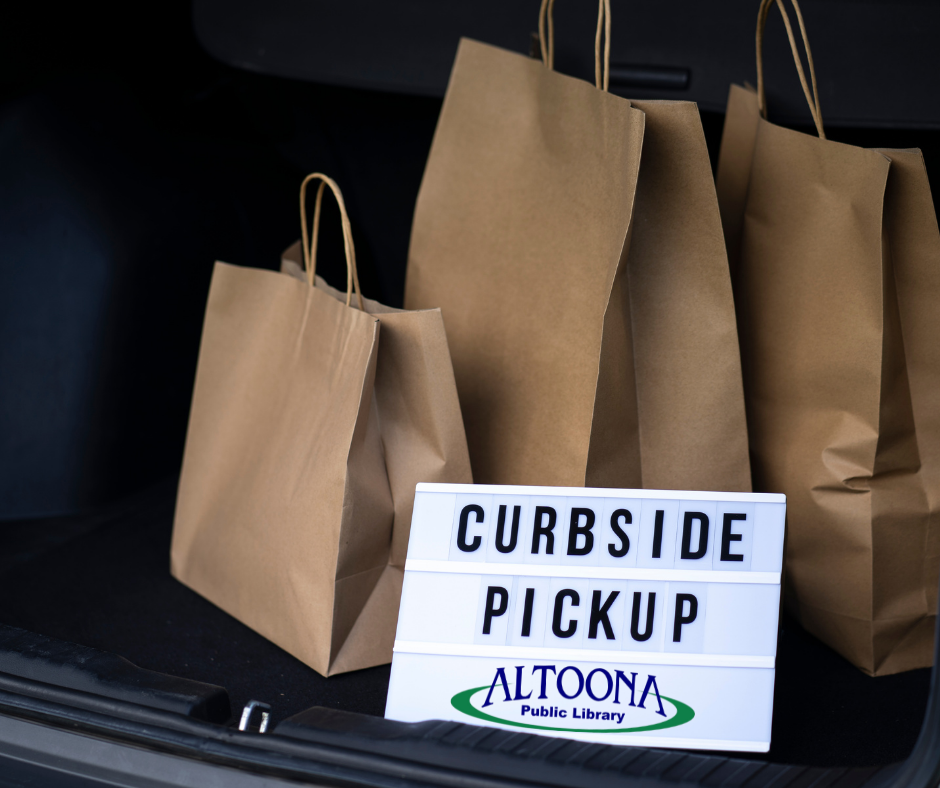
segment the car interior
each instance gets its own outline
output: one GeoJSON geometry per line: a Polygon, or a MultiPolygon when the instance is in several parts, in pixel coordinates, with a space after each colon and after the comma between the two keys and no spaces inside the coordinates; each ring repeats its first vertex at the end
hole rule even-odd
{"type": "MultiPolygon", "coordinates": [[[[384,720],[389,665],[325,678],[171,577],[169,555],[176,495],[208,287],[214,261],[277,270],[282,250],[298,238],[296,189],[306,172],[330,172],[342,186],[354,228],[362,294],[394,307],[402,307],[411,218],[458,40],[463,35],[528,55],[536,46],[537,0],[469,3],[290,0],[178,0],[132,4],[95,0],[84,4],[8,3],[0,19],[0,786],[189,785],[591,785],[686,783],[721,788],[839,788],[940,785],[940,683],[930,667],[877,678],[868,677],[782,612],[769,754],[711,753],[593,744],[443,721],[404,723],[384,720]]],[[[922,149],[931,181],[940,184],[939,6],[917,2],[805,0],[804,13],[811,32],[829,138],[856,146],[922,149]]],[[[729,85],[754,81],[753,28],[756,2],[614,3],[611,90],[624,96],[697,101],[713,167],[717,161],[729,85]]],[[[765,54],[773,121],[811,131],[779,17],[769,19],[765,54]]],[[[592,64],[580,41],[593,41],[595,5],[564,1],[557,6],[558,70],[590,80],[592,64]]],[[[319,275],[339,288],[347,276],[336,207],[325,201],[319,275]]]]}

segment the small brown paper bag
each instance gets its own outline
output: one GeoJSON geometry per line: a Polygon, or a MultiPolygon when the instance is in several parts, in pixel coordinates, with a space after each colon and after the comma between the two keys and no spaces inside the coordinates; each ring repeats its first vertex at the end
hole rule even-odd
{"type": "Polygon", "coordinates": [[[787,603],[805,627],[870,675],[884,675],[932,664],[940,556],[940,235],[920,150],[869,150],[825,140],[812,60],[799,4],[793,0],[809,63],[813,91],[807,84],[787,12],[778,1],[819,138],[774,125],[766,120],[761,52],[762,36],[772,0],[762,0],[758,18],[758,91],[732,86],[718,168],[718,195],[736,284],[755,487],[788,495],[787,603]]]}
{"type": "Polygon", "coordinates": [[[602,31],[610,28],[609,3],[601,2],[595,51],[597,87],[552,71],[551,10],[544,1],[539,21],[544,63],[470,40],[461,40],[416,206],[409,256],[405,303],[410,308],[441,306],[453,360],[475,478],[480,483],[560,485],[745,491],[751,489],[745,417],[733,298],[711,170],[697,108],[689,102],[628,101],[607,92],[609,48],[601,49],[602,31]]]}
{"type": "Polygon", "coordinates": [[[175,577],[322,674],[331,675],[391,661],[415,486],[419,481],[471,483],[467,448],[440,310],[413,312],[389,309],[359,296],[352,236],[341,193],[333,180],[315,173],[301,187],[301,214],[307,182],[320,179],[305,273],[297,244],[288,251],[287,274],[216,264],[209,295],[177,505],[170,565],[175,577]],[[329,185],[340,207],[347,258],[347,292],[341,295],[313,275],[323,184],[329,185]]]}

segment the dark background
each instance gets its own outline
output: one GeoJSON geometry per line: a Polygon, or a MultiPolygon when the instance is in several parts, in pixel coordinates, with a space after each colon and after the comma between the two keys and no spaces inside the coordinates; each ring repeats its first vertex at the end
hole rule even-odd
{"type": "MultiPolygon", "coordinates": [[[[82,511],[178,473],[205,300],[214,260],[268,268],[278,267],[281,251],[299,237],[298,188],[304,174],[321,169],[341,183],[353,224],[364,294],[400,305],[411,213],[441,101],[337,88],[254,74],[225,66],[205,54],[193,35],[190,3],[171,2],[6,5],[0,18],[0,520],[82,511]]],[[[319,272],[332,282],[346,279],[338,220],[327,200],[319,272]]]]}
{"type": "MultiPolygon", "coordinates": [[[[214,260],[273,269],[282,250],[300,235],[296,193],[303,174],[320,169],[340,182],[350,212],[364,293],[393,306],[401,305],[411,216],[452,56],[461,31],[527,53],[537,22],[538,1],[459,3],[285,0],[224,0],[65,3],[38,1],[0,8],[0,520],[72,513],[105,503],[178,473],[205,297],[214,260]],[[407,91],[379,93],[362,85],[407,91]]],[[[940,27],[940,3],[809,0],[804,8],[820,77],[823,112],[829,137],[861,146],[922,147],[935,182],[940,108],[933,75],[940,72],[940,52],[930,43],[940,27]]],[[[624,3],[613,0],[613,90],[639,97],[690,98],[704,102],[702,121],[714,163],[720,142],[723,98],[731,79],[754,81],[753,31],[757,0],[624,3]],[[684,88],[656,87],[657,68],[685,73],[684,88]]],[[[768,98],[774,120],[809,123],[777,12],[767,26],[768,98]]],[[[590,76],[595,4],[571,2],[557,4],[558,67],[577,75],[590,76]]],[[[318,272],[337,283],[345,277],[334,207],[328,200],[318,272]]]]}

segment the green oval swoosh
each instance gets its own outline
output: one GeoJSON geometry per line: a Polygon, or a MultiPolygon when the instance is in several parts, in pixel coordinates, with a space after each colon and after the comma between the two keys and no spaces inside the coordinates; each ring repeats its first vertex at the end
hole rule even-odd
{"type": "Polygon", "coordinates": [[[482,711],[472,706],[471,701],[472,696],[482,690],[489,689],[489,684],[484,686],[470,689],[458,693],[451,698],[451,705],[460,712],[476,718],[501,724],[532,729],[565,732],[616,733],[629,733],[642,732],[665,729],[679,726],[685,724],[694,718],[695,712],[690,706],[680,701],[664,696],[659,696],[676,707],[677,713],[670,719],[654,724],[629,728],[615,728],[607,729],[585,728],[555,727],[519,722],[500,718],[482,711]]]}

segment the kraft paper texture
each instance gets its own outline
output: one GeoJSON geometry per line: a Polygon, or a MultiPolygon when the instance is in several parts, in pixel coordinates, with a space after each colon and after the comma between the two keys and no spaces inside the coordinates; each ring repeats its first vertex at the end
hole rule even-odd
{"type": "MultiPolygon", "coordinates": [[[[718,170],[718,195],[735,279],[755,488],[788,496],[787,604],[805,627],[868,674],[885,675],[932,664],[940,547],[940,236],[923,161],[919,150],[867,150],[782,128],[761,117],[759,91],[732,86],[718,170]]],[[[818,103],[810,98],[810,105],[821,131],[818,103]]],[[[764,0],[760,19],[765,21],[771,0],[764,0]]]]}
{"type": "Polygon", "coordinates": [[[171,554],[171,572],[179,580],[325,676],[391,661],[415,486],[419,481],[472,482],[459,405],[440,312],[392,310],[364,298],[362,311],[319,279],[312,288],[301,268],[299,243],[285,254],[285,274],[216,263],[207,308],[179,491],[171,554]]]}
{"type": "Polygon", "coordinates": [[[696,105],[685,102],[629,101],[554,71],[537,61],[465,38],[460,44],[415,210],[404,302],[409,309],[441,307],[452,356],[475,480],[484,483],[750,491],[746,425],[733,299],[713,180],[696,105]]]}

